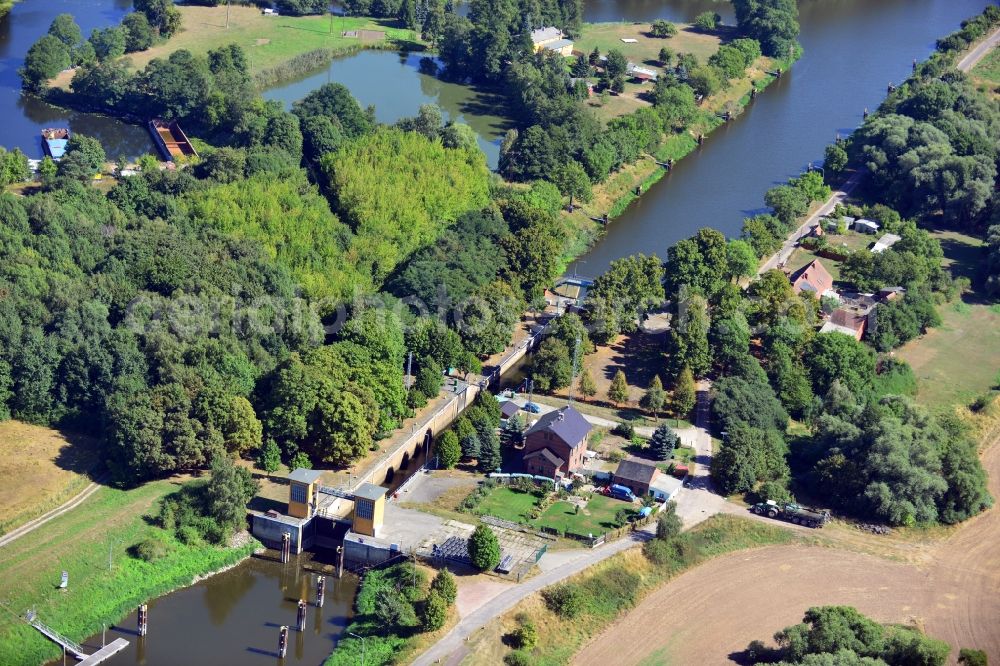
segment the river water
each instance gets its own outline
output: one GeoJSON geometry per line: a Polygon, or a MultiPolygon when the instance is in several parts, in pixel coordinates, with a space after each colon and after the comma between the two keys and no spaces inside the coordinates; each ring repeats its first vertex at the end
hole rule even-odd
{"type": "MultiPolygon", "coordinates": [[[[143,666],[206,666],[295,664],[318,666],[328,657],[350,619],[358,579],[349,573],[339,580],[328,575],[323,609],[314,607],[316,575],[302,569],[304,561],[294,557],[286,566],[269,559],[250,558],[234,568],[194,585],[149,602],[147,637],[136,636],[137,621],[135,611],[106,633],[108,643],[119,637],[129,640],[129,647],[104,663],[110,666],[138,665],[143,666]],[[281,625],[290,626],[287,655],[283,661],[278,659],[278,632],[281,625]],[[309,602],[305,632],[295,630],[298,599],[309,602]]],[[[101,647],[102,635],[97,633],[84,643],[86,648],[101,647]]]]}
{"type": "MultiPolygon", "coordinates": [[[[863,107],[876,108],[888,83],[906,77],[912,59],[927,57],[935,40],[984,7],[982,0],[804,0],[800,4],[804,55],[788,75],[770,87],[741,117],[712,134],[698,152],[686,159],[610,225],[608,232],[577,266],[580,274],[599,275],[611,260],[637,252],[665,254],[667,246],[707,225],[736,236],[743,217],[758,211],[765,190],[800,172],[811,161],[818,160],[836,132],[847,133],[860,122],[863,107]]],[[[151,602],[148,637],[137,642],[134,614],[121,621],[122,630],[109,630],[108,640],[122,635],[133,645],[107,663],[113,666],[276,664],[277,626],[294,624],[297,599],[312,599],[314,580],[294,561],[288,566],[253,558],[234,569],[151,602]]],[[[39,129],[58,124],[101,139],[110,157],[133,156],[153,150],[145,130],[106,118],[60,110],[21,96],[17,70],[29,46],[46,31],[55,14],[71,11],[87,35],[92,28],[114,24],[130,9],[130,0],[22,0],[0,24],[0,146],[19,147],[33,157],[41,156],[39,129]]],[[[388,122],[416,113],[420,103],[437,102],[449,117],[465,121],[480,133],[485,150],[495,156],[496,140],[506,127],[489,97],[419,73],[417,59],[376,51],[337,61],[328,69],[268,94],[288,103],[328,80],[346,83],[363,104],[375,104],[380,120],[388,122]]],[[[292,632],[287,663],[321,664],[348,620],[357,581],[328,579],[326,607],[319,612],[310,606],[306,632],[292,632]]],[[[716,10],[732,23],[728,5],[704,0],[586,0],[587,21],[648,21],[660,17],[678,21],[690,20],[701,11],[716,10]]],[[[88,640],[88,645],[100,645],[101,635],[88,640]]]]}
{"type": "MultiPolygon", "coordinates": [[[[862,121],[863,108],[875,109],[885,95],[888,82],[899,82],[909,74],[912,60],[928,57],[937,38],[958,28],[960,21],[982,11],[986,4],[981,0],[803,0],[799,3],[803,56],[783,79],[771,85],[739,118],[714,132],[700,149],[682,161],[610,225],[608,231],[577,264],[580,275],[596,276],[604,271],[612,260],[638,252],[664,254],[669,246],[705,227],[713,227],[732,237],[739,235],[743,218],[761,211],[764,191],[805,170],[810,161],[822,160],[824,147],[835,139],[836,133],[847,134],[862,121]]],[[[587,20],[620,20],[649,21],[661,13],[656,3],[646,0],[590,0],[587,20]]],[[[689,20],[712,3],[679,1],[670,3],[676,20],[689,20]]]]}

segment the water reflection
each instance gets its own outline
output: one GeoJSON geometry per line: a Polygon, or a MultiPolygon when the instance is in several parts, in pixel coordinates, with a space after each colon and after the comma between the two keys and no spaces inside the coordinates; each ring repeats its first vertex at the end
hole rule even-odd
{"type": "Polygon", "coordinates": [[[402,118],[416,115],[420,105],[432,103],[441,107],[445,119],[468,124],[474,131],[491,167],[496,168],[503,135],[514,124],[504,116],[503,98],[489,90],[447,81],[433,74],[427,58],[418,53],[398,53],[387,51],[366,51],[349,57],[336,59],[327,68],[263,92],[265,98],[280,100],[290,109],[293,102],[302,98],[325,83],[334,82],[347,86],[362,106],[375,105],[377,119],[384,123],[393,123],[402,118]]]}

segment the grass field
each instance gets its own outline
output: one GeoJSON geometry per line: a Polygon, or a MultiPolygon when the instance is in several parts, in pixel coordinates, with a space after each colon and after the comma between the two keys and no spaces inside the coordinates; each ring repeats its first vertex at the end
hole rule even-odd
{"type": "Polygon", "coordinates": [[[76,437],[71,443],[63,434],[51,429],[11,420],[0,423],[0,534],[5,533],[59,505],[79,492],[89,483],[88,472],[93,468],[96,458],[92,440],[76,437]]]}
{"type": "Polygon", "coordinates": [[[257,8],[232,6],[230,10],[229,29],[226,28],[226,6],[210,7],[178,5],[182,18],[182,29],[167,41],[145,51],[128,55],[136,67],[141,68],[153,58],[166,56],[177,49],[187,49],[196,54],[205,54],[208,50],[233,43],[243,46],[251,59],[251,69],[256,72],[272,68],[298,55],[321,48],[348,49],[362,44],[358,39],[342,37],[342,32],[362,29],[384,31],[388,40],[417,41],[417,36],[413,31],[397,29],[393,20],[379,21],[367,18],[339,17],[319,16],[288,17],[282,16],[265,16],[257,8]]]}
{"type": "Polygon", "coordinates": [[[970,74],[975,82],[987,86],[995,93],[1000,85],[1000,49],[995,48],[971,70],[970,74]]]}
{"type": "Polygon", "coordinates": [[[517,617],[529,619],[538,630],[539,638],[537,646],[531,653],[532,663],[551,665],[568,663],[579,648],[667,580],[700,563],[724,553],[778,543],[789,543],[797,537],[788,530],[767,524],[726,515],[716,515],[680,537],[685,555],[662,565],[656,565],[646,558],[640,549],[631,549],[616,555],[570,579],[570,584],[579,586],[588,602],[581,617],[565,619],[548,610],[540,594],[530,596],[501,617],[492,621],[470,639],[467,656],[462,664],[473,665],[503,663],[503,656],[511,650],[503,641],[504,635],[518,626],[517,617]],[[638,585],[632,594],[618,588],[621,582],[638,577],[638,585]],[[623,596],[620,603],[603,603],[623,596]]]}
{"type": "Polygon", "coordinates": [[[482,501],[476,509],[477,514],[490,515],[514,522],[527,521],[531,510],[535,505],[537,498],[534,494],[512,490],[506,487],[497,487],[482,501]]]}
{"type": "Polygon", "coordinates": [[[718,36],[694,32],[686,24],[677,24],[678,34],[672,38],[662,39],[649,36],[650,23],[623,23],[590,23],[584,24],[580,38],[575,42],[574,50],[589,54],[596,46],[604,56],[610,49],[616,49],[623,53],[629,60],[638,64],[647,64],[659,67],[658,55],[661,48],[666,47],[677,53],[693,53],[702,64],[718,50],[721,41],[718,36]],[[636,39],[637,43],[623,43],[622,38],[636,39]]]}
{"type": "MultiPolygon", "coordinates": [[[[996,385],[1000,371],[1000,306],[980,302],[974,292],[963,301],[942,305],[939,309],[943,324],[904,346],[896,353],[911,365],[918,382],[917,401],[936,411],[951,409],[958,405],[967,405],[975,398],[996,385]]],[[[932,234],[940,241],[945,254],[944,264],[955,277],[973,277],[982,259],[980,239],[952,231],[936,231],[932,234]]]]}
{"type": "Polygon", "coordinates": [[[180,543],[172,535],[150,524],[145,518],[160,497],[178,488],[172,481],[156,481],[130,491],[102,488],[79,507],[49,522],[28,536],[0,549],[0,600],[6,612],[0,613],[0,664],[7,666],[33,666],[58,656],[59,649],[34,629],[13,616],[34,608],[43,622],[75,640],[82,640],[101,630],[102,624],[116,622],[143,601],[190,583],[194,577],[231,565],[249,554],[253,546],[236,549],[225,549],[202,545],[191,546],[180,543]],[[134,544],[154,536],[167,544],[168,554],[152,564],[131,558],[125,551],[134,544]],[[69,572],[69,589],[60,592],[57,588],[62,570],[69,572]],[[113,556],[113,565],[109,572],[109,547],[113,556]]]}

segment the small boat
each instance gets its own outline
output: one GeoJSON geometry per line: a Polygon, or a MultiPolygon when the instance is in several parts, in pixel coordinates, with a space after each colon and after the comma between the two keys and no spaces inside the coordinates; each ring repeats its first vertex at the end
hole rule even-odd
{"type": "Polygon", "coordinates": [[[68,128],[48,128],[42,130],[43,147],[47,153],[53,160],[57,161],[61,159],[65,153],[70,135],[68,128]]]}
{"type": "Polygon", "coordinates": [[[149,128],[158,148],[166,160],[170,161],[190,156],[197,157],[198,154],[186,135],[175,120],[168,122],[158,119],[149,120],[149,128]]]}

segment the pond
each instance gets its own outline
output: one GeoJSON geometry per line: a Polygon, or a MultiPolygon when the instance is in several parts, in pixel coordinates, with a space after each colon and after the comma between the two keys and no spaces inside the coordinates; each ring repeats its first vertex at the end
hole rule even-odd
{"type": "Polygon", "coordinates": [[[415,53],[398,53],[390,51],[364,51],[355,55],[336,59],[325,69],[265,91],[263,97],[282,101],[289,109],[293,103],[326,83],[339,83],[348,87],[363,107],[374,105],[378,122],[393,123],[402,118],[415,116],[422,104],[436,104],[441,108],[445,119],[467,124],[474,130],[491,168],[496,168],[503,134],[514,125],[501,115],[502,99],[494,93],[469,86],[440,79],[427,69],[427,63],[437,66],[437,61],[415,53]]]}

